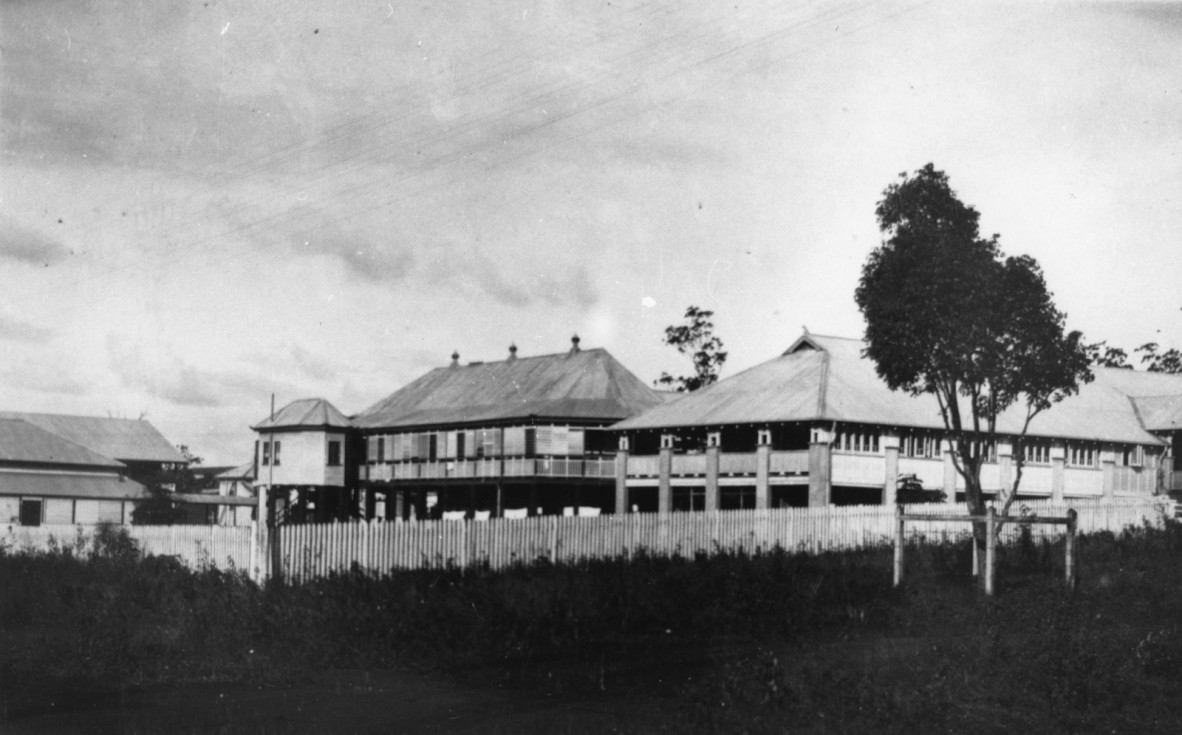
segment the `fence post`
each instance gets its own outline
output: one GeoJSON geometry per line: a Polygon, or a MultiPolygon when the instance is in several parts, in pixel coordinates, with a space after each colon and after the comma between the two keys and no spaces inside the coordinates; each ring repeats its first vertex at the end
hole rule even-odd
{"type": "Polygon", "coordinates": [[[1077,520],[1077,512],[1073,509],[1068,509],[1067,514],[1067,532],[1065,544],[1065,581],[1069,591],[1074,590],[1076,581],[1075,574],[1075,540],[1077,520]]]}
{"type": "MultiPolygon", "coordinates": [[[[987,509],[986,530],[985,585],[985,595],[990,596],[994,595],[996,540],[996,509],[991,506],[987,509]]],[[[976,548],[975,537],[972,544],[976,548]]]]}
{"type": "Polygon", "coordinates": [[[560,516],[551,516],[550,541],[550,558],[552,564],[557,564],[558,558],[558,523],[560,516]]]}
{"type": "Polygon", "coordinates": [[[904,571],[904,528],[903,505],[896,505],[895,520],[895,538],[894,561],[894,587],[897,588],[902,584],[904,571]]]}

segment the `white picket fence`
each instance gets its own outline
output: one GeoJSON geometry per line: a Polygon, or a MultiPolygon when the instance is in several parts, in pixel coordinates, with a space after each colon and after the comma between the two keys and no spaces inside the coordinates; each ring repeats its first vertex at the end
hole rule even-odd
{"type": "MultiPolygon", "coordinates": [[[[199,525],[147,526],[126,525],[114,527],[126,530],[146,555],[175,557],[192,569],[218,568],[226,571],[239,570],[257,574],[256,552],[260,545],[252,527],[199,525]]],[[[12,552],[62,550],[84,558],[92,554],[96,525],[44,525],[36,527],[11,525],[0,528],[0,549],[12,552]]]]}
{"type": "MultiPolygon", "coordinates": [[[[555,563],[646,553],[657,556],[766,550],[778,547],[815,553],[890,543],[894,530],[893,506],[782,509],[586,517],[543,517],[473,521],[426,521],[402,523],[343,523],[281,526],[273,548],[251,528],[210,526],[126,527],[147,554],[175,556],[194,568],[239,569],[261,579],[275,554],[281,561],[284,579],[304,581],[357,567],[371,574],[400,569],[487,566],[498,569],[543,558],[555,563]]],[[[1011,509],[1011,516],[1026,512],[1047,516],[1064,516],[1069,506],[1077,511],[1079,533],[1120,530],[1145,524],[1160,527],[1175,508],[1169,500],[1149,498],[1105,502],[1073,499],[1069,505],[1037,500],[1011,509]]],[[[0,535],[0,546],[31,549],[46,548],[51,537],[72,542],[80,537],[76,526],[32,528],[12,527],[0,535]]],[[[970,531],[969,523],[939,521],[908,524],[908,535],[933,540],[961,538],[970,531]]],[[[909,507],[912,513],[966,515],[961,504],[935,504],[909,507]]],[[[1064,529],[1048,526],[1032,526],[1034,537],[1058,537],[1064,529]]],[[[1011,538],[1021,532],[1016,524],[1006,524],[1002,538],[1011,538]]]]}

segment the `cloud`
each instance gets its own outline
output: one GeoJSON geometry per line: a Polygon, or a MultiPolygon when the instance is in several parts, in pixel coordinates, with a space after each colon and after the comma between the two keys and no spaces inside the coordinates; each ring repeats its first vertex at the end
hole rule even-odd
{"type": "Polygon", "coordinates": [[[56,331],[50,328],[31,324],[25,321],[13,318],[0,311],[0,339],[31,343],[44,343],[55,337],[56,331]]]}
{"type": "Polygon", "coordinates": [[[0,372],[0,377],[7,389],[27,390],[49,395],[88,396],[95,390],[92,385],[60,370],[47,371],[44,364],[30,360],[19,366],[0,372]]]}
{"type": "Polygon", "coordinates": [[[326,256],[340,261],[353,276],[374,283],[400,282],[408,276],[414,264],[413,254],[407,249],[392,243],[382,244],[375,243],[370,234],[344,228],[331,221],[326,213],[322,213],[324,223],[310,230],[293,233],[294,249],[299,253],[326,256]]]}
{"type": "Polygon", "coordinates": [[[0,215],[0,258],[5,258],[32,265],[49,265],[60,261],[69,254],[68,248],[60,242],[41,232],[18,222],[9,217],[0,215]]]}
{"type": "Polygon", "coordinates": [[[108,364],[126,387],[142,391],[181,406],[207,408],[237,405],[243,401],[256,400],[279,387],[290,389],[287,385],[277,386],[274,381],[256,375],[205,370],[190,365],[169,345],[156,343],[152,344],[135,341],[120,335],[109,335],[107,339],[108,364]]]}
{"type": "Polygon", "coordinates": [[[537,305],[561,307],[566,305],[586,310],[599,302],[599,296],[587,268],[581,265],[553,270],[529,270],[519,267],[523,264],[513,260],[508,270],[499,267],[495,261],[473,249],[465,253],[455,253],[455,259],[437,257],[426,269],[425,280],[437,285],[450,285],[473,296],[486,296],[500,304],[515,308],[525,308],[537,305]]]}

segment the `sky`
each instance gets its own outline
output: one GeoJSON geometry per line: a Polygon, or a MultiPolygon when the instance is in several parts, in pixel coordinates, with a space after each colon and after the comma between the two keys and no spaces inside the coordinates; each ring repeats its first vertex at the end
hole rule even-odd
{"type": "Polygon", "coordinates": [[[1182,5],[1164,3],[718,2],[644,0],[438,3],[148,0],[8,0],[0,8],[0,381],[5,409],[145,419],[213,465],[249,460],[253,425],[290,400],[318,395],[353,415],[459,353],[461,362],[504,359],[512,342],[523,357],[565,351],[576,333],[583,347],[604,347],[645,382],[691,368],[661,337],[693,305],[714,311],[715,331],[730,352],[723,377],[780,355],[802,332],[857,337],[864,327],[852,297],[866,256],[881,242],[873,208],[897,175],[934,162],[1007,252],[1037,258],[1069,328],[1129,350],[1148,341],[1182,348],[1182,205],[1182,5]]]}

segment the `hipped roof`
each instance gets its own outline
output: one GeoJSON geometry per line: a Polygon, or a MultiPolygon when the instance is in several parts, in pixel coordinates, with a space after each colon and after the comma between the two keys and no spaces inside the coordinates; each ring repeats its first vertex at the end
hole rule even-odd
{"type": "Polygon", "coordinates": [[[126,419],[3,411],[0,415],[0,419],[19,419],[75,444],[85,447],[106,457],[129,462],[139,461],[169,463],[181,463],[186,460],[177,449],[149,422],[141,419],[126,419]]]}
{"type": "Polygon", "coordinates": [[[495,422],[535,417],[610,422],[625,418],[662,403],[660,397],[601,347],[542,356],[515,358],[503,361],[436,368],[353,417],[353,425],[363,428],[423,427],[495,422]]]}
{"type": "MultiPolygon", "coordinates": [[[[805,334],[782,355],[677,400],[616,424],[612,429],[627,430],[811,421],[831,421],[944,430],[937,400],[931,395],[912,396],[905,392],[891,391],[877,375],[873,363],[862,355],[863,344],[860,340],[805,334]]],[[[1080,392],[1039,414],[1032,423],[1028,435],[1130,443],[1161,443],[1140,420],[1130,391],[1160,391],[1182,396],[1182,377],[1156,375],[1146,380],[1130,371],[1112,368],[1093,368],[1096,380],[1080,387],[1080,392]]],[[[1019,433],[1025,409],[1018,404],[999,416],[998,432],[1019,433]]]]}
{"type": "Polygon", "coordinates": [[[274,416],[266,419],[251,427],[256,430],[290,428],[345,428],[351,425],[349,418],[328,401],[322,398],[307,398],[293,401],[276,412],[274,416]]]}
{"type": "Polygon", "coordinates": [[[11,462],[59,465],[73,467],[102,467],[121,469],[125,466],[120,462],[47,431],[23,419],[0,419],[0,462],[11,462]]]}

